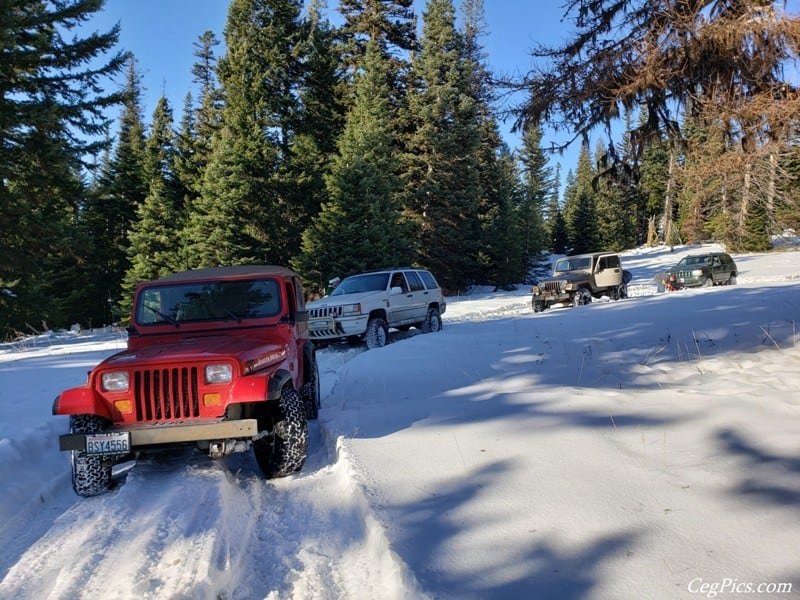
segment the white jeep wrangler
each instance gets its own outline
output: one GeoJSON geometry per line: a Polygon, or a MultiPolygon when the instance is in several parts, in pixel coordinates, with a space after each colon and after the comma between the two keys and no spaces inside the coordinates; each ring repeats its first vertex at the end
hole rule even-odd
{"type": "Polygon", "coordinates": [[[446,311],[446,302],[437,281],[429,271],[411,268],[393,268],[354,275],[346,278],[326,297],[307,304],[310,339],[319,345],[344,339],[354,340],[364,339],[368,348],[383,347],[388,341],[388,328],[407,330],[414,325],[424,333],[442,330],[441,315],[446,311]]]}

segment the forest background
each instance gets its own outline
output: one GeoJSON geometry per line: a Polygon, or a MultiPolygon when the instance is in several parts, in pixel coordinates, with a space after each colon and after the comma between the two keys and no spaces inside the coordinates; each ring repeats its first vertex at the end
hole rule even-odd
{"type": "Polygon", "coordinates": [[[312,295],[331,277],[389,265],[412,264],[430,268],[450,294],[476,284],[503,286],[529,281],[544,271],[548,254],[627,249],[642,244],[720,241],[732,252],[768,250],[772,236],[800,226],[800,96],[795,86],[800,43],[800,17],[786,12],[786,3],[761,0],[688,0],[677,2],[570,0],[563,4],[565,39],[556,45],[531,44],[531,70],[515,77],[489,70],[483,39],[485,29],[483,0],[428,0],[418,15],[412,0],[339,0],[336,20],[319,0],[231,0],[224,32],[201,31],[194,45],[193,84],[179,108],[162,95],[149,118],[143,115],[141,73],[135,56],[118,47],[119,26],[97,32],[91,25],[104,0],[11,0],[0,7],[0,331],[5,338],[75,323],[88,327],[123,321],[136,283],[188,268],[251,263],[289,264],[303,276],[312,295]],[[581,144],[578,159],[564,174],[550,167],[542,139],[543,126],[581,144]],[[519,135],[519,148],[509,148],[500,131],[509,116],[519,135]],[[499,100],[509,94],[520,99],[509,115],[499,100]],[[115,75],[124,76],[122,88],[109,85],[115,75]]]}

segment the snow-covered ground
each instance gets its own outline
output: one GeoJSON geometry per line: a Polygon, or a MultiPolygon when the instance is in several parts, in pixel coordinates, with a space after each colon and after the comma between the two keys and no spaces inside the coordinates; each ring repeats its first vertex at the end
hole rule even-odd
{"type": "Polygon", "coordinates": [[[342,344],[319,352],[324,401],[319,421],[312,424],[309,460],[300,475],[266,483],[249,453],[214,462],[193,452],[152,456],[119,469],[116,488],[101,496],[81,500],[70,490],[68,456],[57,451],[57,436],[67,430],[66,418],[51,416],[52,400],[62,389],[82,383],[89,368],[125,344],[124,334],[108,332],[49,334],[0,347],[0,598],[212,598],[216,599],[469,598],[800,598],[800,251],[734,256],[741,272],[736,286],[656,294],[652,277],[695,248],[643,249],[623,256],[637,297],[533,314],[527,290],[450,298],[441,334],[395,333],[389,346],[370,351],[342,344]]]}

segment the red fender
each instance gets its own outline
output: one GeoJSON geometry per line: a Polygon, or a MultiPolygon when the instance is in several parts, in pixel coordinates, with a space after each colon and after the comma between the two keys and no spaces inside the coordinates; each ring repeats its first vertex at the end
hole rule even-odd
{"type": "Polygon", "coordinates": [[[93,414],[104,418],[111,421],[112,417],[108,403],[98,394],[94,390],[84,386],[84,387],[73,388],[66,390],[56,397],[53,406],[53,415],[61,415],[93,414]]]}

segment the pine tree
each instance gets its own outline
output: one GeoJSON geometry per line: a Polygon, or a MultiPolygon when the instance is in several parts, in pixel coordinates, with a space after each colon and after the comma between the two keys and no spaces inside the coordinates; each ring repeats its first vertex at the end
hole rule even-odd
{"type": "Polygon", "coordinates": [[[399,168],[395,155],[395,136],[391,128],[389,92],[386,76],[389,63],[376,42],[370,41],[367,45],[364,63],[357,81],[355,104],[347,116],[345,128],[339,143],[339,150],[327,180],[328,201],[303,235],[303,252],[292,264],[309,281],[322,284],[330,278],[388,266],[406,264],[410,256],[406,233],[400,222],[399,193],[402,185],[397,173],[399,168]]]}
{"type": "Polygon", "coordinates": [[[481,193],[480,166],[477,158],[481,140],[479,111],[475,99],[469,92],[470,79],[465,77],[463,39],[455,28],[455,10],[451,0],[431,0],[423,16],[424,22],[422,47],[412,64],[415,79],[420,87],[409,99],[409,111],[415,125],[409,144],[406,171],[406,188],[409,194],[406,203],[406,215],[413,225],[419,263],[433,270],[444,288],[454,291],[470,284],[476,271],[477,242],[481,233],[473,216],[477,214],[481,193]]]}
{"type": "Polygon", "coordinates": [[[181,268],[181,259],[179,233],[182,228],[181,210],[184,191],[176,175],[175,168],[176,151],[171,108],[166,97],[161,96],[154,112],[151,133],[146,142],[144,167],[149,187],[149,193],[137,209],[137,219],[133,224],[128,236],[129,243],[128,252],[130,267],[126,273],[123,288],[125,292],[120,303],[124,315],[130,309],[133,290],[138,283],[164,276],[181,268]]]}
{"type": "Polygon", "coordinates": [[[86,222],[95,245],[89,268],[91,278],[94,282],[92,294],[97,310],[106,303],[112,307],[112,317],[116,319],[126,316],[120,311],[119,304],[122,299],[122,283],[130,264],[128,253],[128,233],[136,218],[136,210],[146,197],[149,187],[145,164],[145,129],[142,117],[141,91],[141,79],[135,60],[132,56],[128,62],[124,107],[121,117],[117,144],[96,186],[91,190],[85,213],[86,222]]]}
{"type": "MultiPolygon", "coordinates": [[[[544,269],[544,252],[550,248],[544,216],[547,199],[552,198],[553,178],[550,170],[547,166],[547,159],[541,147],[542,133],[540,126],[529,125],[524,129],[519,159],[523,170],[523,196],[518,210],[520,227],[524,242],[524,257],[528,272],[541,274],[544,269]]],[[[557,192],[555,196],[557,211],[557,192]]]]}
{"type": "Polygon", "coordinates": [[[212,151],[202,184],[201,196],[193,208],[186,231],[188,260],[191,266],[260,262],[284,264],[298,251],[300,233],[291,217],[294,211],[303,209],[288,162],[292,154],[292,145],[299,118],[298,89],[302,82],[302,60],[296,53],[302,32],[300,17],[302,3],[298,0],[232,0],[225,32],[227,53],[219,62],[217,70],[225,100],[221,128],[214,138],[212,151]]]}
{"type": "Polygon", "coordinates": [[[86,158],[102,149],[108,124],[102,110],[119,102],[118,94],[98,92],[101,79],[119,72],[124,58],[119,52],[106,57],[117,42],[119,29],[82,36],[66,33],[85,22],[103,6],[100,0],[69,1],[52,3],[9,0],[0,4],[0,150],[0,290],[0,337],[45,322],[52,326],[64,325],[84,315],[83,279],[79,264],[89,252],[88,241],[79,220],[84,191],[81,172],[86,158]]]}

